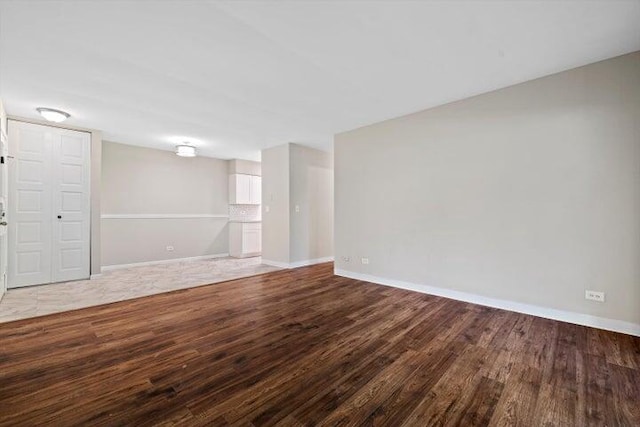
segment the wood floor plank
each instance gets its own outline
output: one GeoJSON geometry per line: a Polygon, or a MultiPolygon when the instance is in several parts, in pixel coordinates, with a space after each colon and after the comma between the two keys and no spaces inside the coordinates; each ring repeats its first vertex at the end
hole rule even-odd
{"type": "Polygon", "coordinates": [[[537,369],[524,364],[518,364],[511,369],[511,373],[505,383],[501,396],[494,409],[493,415],[488,425],[495,426],[529,426],[534,420],[532,416],[535,410],[540,392],[542,373],[537,369]]]}
{"type": "Polygon", "coordinates": [[[482,425],[640,425],[640,338],[525,315],[335,276],[332,263],[288,270],[58,314],[0,324],[0,426],[43,425],[282,426],[339,425],[367,426],[482,425]]]}

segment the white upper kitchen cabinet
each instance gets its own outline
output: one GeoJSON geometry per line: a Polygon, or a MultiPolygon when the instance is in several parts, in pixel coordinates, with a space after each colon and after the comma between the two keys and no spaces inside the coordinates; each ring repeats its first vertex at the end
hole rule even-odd
{"type": "Polygon", "coordinates": [[[249,204],[253,204],[260,205],[261,203],[261,176],[250,176],[251,180],[250,181],[250,197],[251,203],[249,204]]]}
{"type": "Polygon", "coordinates": [[[229,204],[252,204],[257,205],[261,204],[261,178],[262,177],[242,174],[231,174],[229,177],[229,204]]]}

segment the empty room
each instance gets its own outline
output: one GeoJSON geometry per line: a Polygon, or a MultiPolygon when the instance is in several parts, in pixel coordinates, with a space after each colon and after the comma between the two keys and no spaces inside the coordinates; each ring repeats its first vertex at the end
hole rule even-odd
{"type": "Polygon", "coordinates": [[[0,426],[640,426],[640,0],[279,0],[0,0],[0,426]]]}

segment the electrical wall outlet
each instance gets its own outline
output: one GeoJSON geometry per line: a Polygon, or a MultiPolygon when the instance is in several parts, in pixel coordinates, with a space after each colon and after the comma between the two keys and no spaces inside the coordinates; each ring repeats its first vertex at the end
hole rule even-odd
{"type": "Polygon", "coordinates": [[[270,212],[270,208],[269,205],[265,205],[265,212],[268,213],[270,212]]]}
{"type": "Polygon", "coordinates": [[[364,257],[361,259],[361,263],[364,265],[370,264],[369,263],[369,258],[364,257]]]}
{"type": "Polygon", "coordinates": [[[300,212],[300,207],[299,205],[295,205],[295,212],[298,213],[300,212]]]}
{"type": "Polygon", "coordinates": [[[590,290],[586,290],[585,293],[585,299],[600,302],[605,302],[605,293],[603,292],[594,291],[590,290]]]}
{"type": "Polygon", "coordinates": [[[174,251],[174,246],[168,245],[170,246],[166,246],[166,251],[170,252],[174,251]]]}

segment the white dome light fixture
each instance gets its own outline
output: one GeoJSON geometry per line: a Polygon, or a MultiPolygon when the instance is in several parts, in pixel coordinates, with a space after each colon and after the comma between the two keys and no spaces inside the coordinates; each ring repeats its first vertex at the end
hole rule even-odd
{"type": "Polygon", "coordinates": [[[48,121],[58,123],[65,121],[71,115],[63,111],[49,108],[40,107],[36,109],[43,118],[48,121]]]}
{"type": "Polygon", "coordinates": [[[175,154],[181,157],[196,157],[196,149],[193,145],[188,145],[188,143],[184,143],[184,144],[177,145],[175,149],[175,154]]]}

